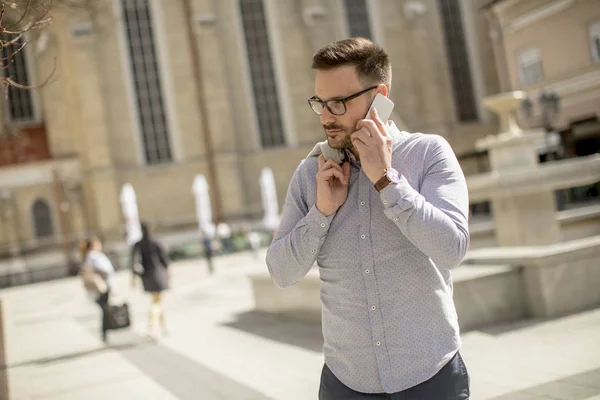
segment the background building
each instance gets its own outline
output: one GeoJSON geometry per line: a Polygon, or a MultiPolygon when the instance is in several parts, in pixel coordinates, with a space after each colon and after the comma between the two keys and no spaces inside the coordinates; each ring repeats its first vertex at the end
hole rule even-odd
{"type": "Polygon", "coordinates": [[[543,125],[560,133],[567,155],[587,155],[597,153],[600,149],[600,2],[593,0],[504,0],[491,2],[488,12],[498,71],[502,90],[524,90],[528,92],[532,101],[530,118],[522,117],[523,123],[538,126],[543,125]],[[557,98],[559,107],[552,111],[552,104],[545,105],[540,99],[543,93],[550,94],[550,104],[557,98]]]}
{"type": "Polygon", "coordinates": [[[82,8],[54,7],[52,25],[26,47],[9,71],[19,82],[33,84],[43,81],[57,62],[57,68],[49,83],[39,90],[9,89],[8,104],[3,111],[7,122],[0,143],[0,185],[2,216],[0,253],[21,253],[67,243],[88,232],[114,241],[124,238],[118,193],[125,182],[134,185],[142,219],[154,222],[159,231],[193,231],[196,221],[191,185],[196,174],[209,176],[216,217],[232,222],[261,218],[262,211],[259,178],[263,166],[273,168],[281,205],[296,164],[324,137],[319,122],[305,102],[313,95],[314,73],[310,68],[312,53],[328,42],[355,35],[367,36],[383,46],[391,55],[394,70],[391,96],[396,104],[395,116],[408,130],[442,134],[452,143],[468,174],[482,169],[478,155],[472,152],[474,139],[496,131],[489,114],[481,108],[481,98],[499,91],[494,54],[489,44],[488,19],[481,11],[484,1],[452,0],[333,0],[195,0],[188,2],[181,0],[97,0],[82,8]]]}

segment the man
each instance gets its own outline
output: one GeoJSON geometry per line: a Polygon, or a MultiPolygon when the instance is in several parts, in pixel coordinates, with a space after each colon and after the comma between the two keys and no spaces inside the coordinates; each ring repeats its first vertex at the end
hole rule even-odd
{"type": "Polygon", "coordinates": [[[279,288],[293,285],[307,273],[316,261],[320,271],[325,363],[321,376],[319,399],[387,399],[440,400],[469,398],[469,378],[458,350],[460,346],[459,328],[452,296],[451,269],[461,262],[469,244],[468,221],[468,194],[464,176],[449,144],[441,136],[403,133],[391,122],[383,122],[374,111],[370,120],[364,117],[376,92],[388,96],[391,83],[391,65],[388,55],[379,47],[366,39],[352,38],[327,45],[313,56],[313,67],[316,71],[315,94],[308,102],[319,116],[330,147],[343,152],[346,160],[340,165],[322,156],[309,157],[300,163],[290,183],[281,224],[267,253],[267,262],[272,279],[279,288]]]}

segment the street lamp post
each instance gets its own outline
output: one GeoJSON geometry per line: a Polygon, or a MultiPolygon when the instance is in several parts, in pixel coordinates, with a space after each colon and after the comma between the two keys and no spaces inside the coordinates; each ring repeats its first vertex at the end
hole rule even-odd
{"type": "Polygon", "coordinates": [[[71,204],[65,199],[65,191],[63,183],[58,171],[55,168],[52,172],[54,189],[56,202],[58,206],[59,224],[63,250],[67,271],[71,274],[75,269],[75,263],[72,257],[71,251],[70,234],[71,236],[70,217],[71,204]]]}
{"type": "MultiPolygon", "coordinates": [[[[552,121],[560,111],[560,97],[554,91],[542,90],[538,98],[537,102],[540,109],[540,123],[544,130],[545,160],[546,162],[555,160],[560,157],[555,157],[556,151],[552,149],[550,140],[551,136],[557,143],[554,144],[560,152],[562,147],[560,138],[555,131],[552,125],[552,121]]],[[[530,98],[526,98],[521,105],[524,114],[529,120],[533,115],[534,103],[530,98]]],[[[555,192],[556,201],[558,210],[564,209],[567,196],[565,190],[559,190],[555,192]]]]}
{"type": "Polygon", "coordinates": [[[214,209],[214,219],[216,223],[221,222],[222,218],[222,209],[220,187],[217,177],[216,168],[213,151],[211,127],[209,121],[209,116],[208,107],[205,94],[204,79],[202,72],[202,65],[200,61],[200,53],[198,50],[198,40],[194,29],[193,20],[194,15],[191,0],[183,0],[182,3],[189,50],[192,64],[193,76],[193,82],[196,94],[196,103],[200,115],[200,119],[204,142],[208,181],[211,190],[210,192],[214,209]]]}
{"type": "MultiPolygon", "coordinates": [[[[560,106],[560,97],[554,91],[542,90],[538,98],[537,102],[540,109],[540,122],[545,131],[544,139],[546,150],[546,161],[550,161],[554,159],[554,152],[550,151],[550,135],[555,131],[552,125],[552,121],[559,112],[560,106]]],[[[530,119],[533,115],[534,102],[529,97],[522,101],[521,107],[527,119],[530,119]]]]}

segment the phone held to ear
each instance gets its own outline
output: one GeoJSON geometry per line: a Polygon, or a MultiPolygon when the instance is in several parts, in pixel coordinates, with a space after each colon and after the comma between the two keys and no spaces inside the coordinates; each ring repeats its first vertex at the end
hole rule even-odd
{"type": "Polygon", "coordinates": [[[372,109],[375,108],[377,111],[379,117],[385,124],[389,120],[392,111],[394,107],[394,103],[387,97],[380,93],[377,94],[372,102],[370,107],[364,119],[371,119],[370,117],[372,109]]]}
{"type": "MultiPolygon", "coordinates": [[[[373,108],[376,108],[380,119],[385,123],[389,120],[392,111],[394,107],[394,103],[388,98],[380,93],[377,93],[366,115],[365,114],[365,119],[371,119],[370,115],[373,108]]],[[[325,142],[321,148],[321,151],[324,156],[325,160],[332,159],[336,160],[340,164],[343,162],[340,153],[339,155],[339,150],[331,149],[326,142],[325,142]]]]}

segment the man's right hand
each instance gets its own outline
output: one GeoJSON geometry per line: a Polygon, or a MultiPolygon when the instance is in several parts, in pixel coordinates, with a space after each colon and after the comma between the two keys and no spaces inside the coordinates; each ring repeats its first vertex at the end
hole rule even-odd
{"type": "Polygon", "coordinates": [[[341,166],[333,160],[325,161],[323,155],[319,155],[318,160],[319,169],[316,175],[317,187],[317,198],[316,207],[323,215],[328,216],[333,215],[345,201],[347,197],[350,173],[350,166],[348,162],[344,162],[341,166]]]}

